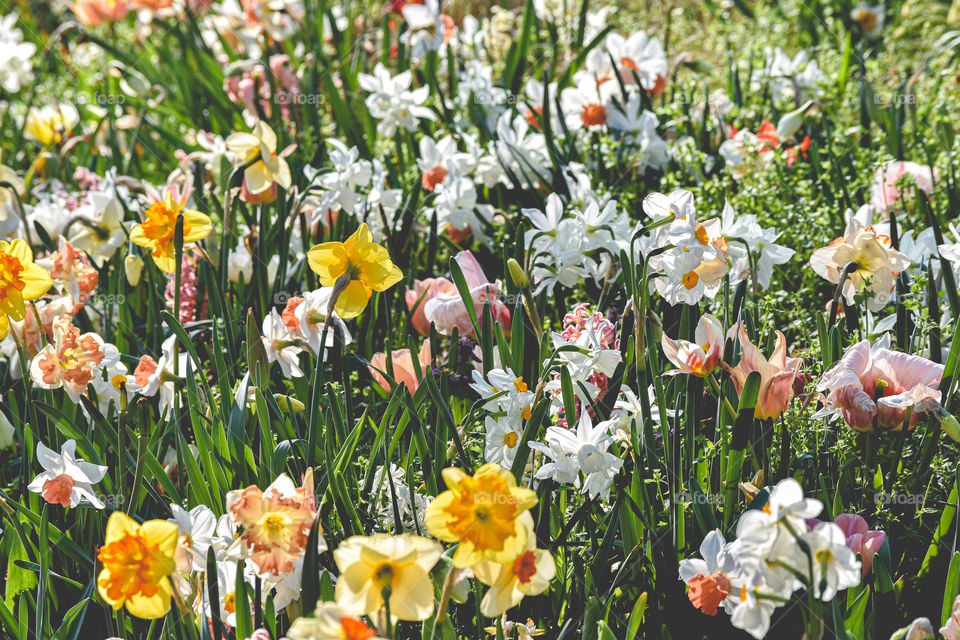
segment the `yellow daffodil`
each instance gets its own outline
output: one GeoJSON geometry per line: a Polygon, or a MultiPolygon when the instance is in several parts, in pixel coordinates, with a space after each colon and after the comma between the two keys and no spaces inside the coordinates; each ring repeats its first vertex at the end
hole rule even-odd
{"type": "Polygon", "coordinates": [[[555,575],[555,563],[549,551],[536,548],[536,540],[533,530],[533,520],[528,511],[519,518],[527,532],[527,541],[523,549],[516,557],[503,563],[483,560],[473,567],[473,571],[479,580],[490,587],[481,603],[481,613],[488,617],[496,617],[518,604],[525,595],[537,595],[544,592],[555,575]]]}
{"type": "Polygon", "coordinates": [[[517,487],[514,475],[496,463],[482,465],[472,477],[459,469],[449,467],[443,471],[443,478],[449,490],[440,494],[426,509],[425,522],[431,533],[440,540],[460,543],[453,557],[454,566],[459,568],[472,567],[483,559],[501,563],[514,560],[524,550],[529,535],[520,516],[538,502],[537,495],[531,490],[517,487]]]}
{"type": "Polygon", "coordinates": [[[33,262],[32,252],[28,244],[22,240],[17,239],[10,243],[0,240],[0,341],[7,336],[11,320],[20,321],[26,317],[26,301],[36,300],[46,293],[52,285],[52,280],[48,272],[33,262]]]}
{"type": "Polygon", "coordinates": [[[175,242],[175,232],[178,214],[183,216],[183,245],[201,240],[211,233],[212,225],[210,218],[199,211],[183,208],[185,203],[174,201],[169,192],[163,201],[156,201],[146,211],[144,221],[133,229],[130,235],[131,242],[151,250],[151,254],[158,268],[167,273],[173,273],[176,269],[175,242]]]}
{"type": "Polygon", "coordinates": [[[24,132],[27,137],[37,141],[43,145],[58,144],[64,141],[69,135],[74,126],[79,122],[79,114],[73,105],[66,103],[58,103],[45,106],[40,109],[31,107],[27,115],[24,132]]]}
{"type": "Polygon", "coordinates": [[[276,133],[264,122],[258,120],[251,133],[236,132],[231,134],[225,142],[228,149],[237,156],[241,164],[249,164],[244,172],[244,184],[248,193],[256,195],[268,190],[275,182],[285,189],[290,189],[292,183],[289,167],[284,158],[289,148],[278,154],[276,133]]]}
{"type": "Polygon", "coordinates": [[[116,610],[125,605],[130,614],[139,618],[152,619],[163,617],[170,608],[171,584],[168,577],[175,569],[174,556],[178,541],[178,528],[175,523],[161,520],[151,520],[140,525],[123,513],[116,510],[110,517],[107,524],[105,545],[99,551],[98,558],[104,567],[97,578],[98,593],[116,610]]]}
{"type": "Polygon", "coordinates": [[[438,543],[421,536],[376,534],[371,536],[354,536],[344,541],[334,552],[334,559],[341,573],[336,585],[335,595],[337,604],[352,615],[371,615],[384,607],[383,593],[388,593],[390,614],[401,620],[424,620],[434,612],[434,590],[429,573],[444,551],[438,543]]]}
{"type": "Polygon", "coordinates": [[[393,263],[386,248],[373,242],[371,232],[366,224],[361,224],[358,230],[344,242],[328,242],[317,245],[310,249],[307,256],[310,267],[318,275],[323,286],[333,286],[339,289],[334,309],[341,318],[347,319],[355,317],[363,311],[373,291],[384,291],[401,280],[402,272],[393,263]]]}

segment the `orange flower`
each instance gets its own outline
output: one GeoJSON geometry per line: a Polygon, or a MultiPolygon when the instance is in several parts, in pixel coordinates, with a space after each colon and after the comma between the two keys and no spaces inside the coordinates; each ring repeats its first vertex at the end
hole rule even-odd
{"type": "Polygon", "coordinates": [[[293,561],[304,553],[311,525],[316,516],[316,509],[313,486],[312,469],[308,469],[304,477],[302,486],[297,487],[286,474],[281,474],[264,492],[254,485],[241,490],[228,492],[226,500],[227,509],[233,520],[243,531],[237,541],[243,544],[248,555],[261,574],[278,574],[293,571],[293,561]]]}
{"type": "Polygon", "coordinates": [[[160,520],[152,520],[140,525],[123,513],[115,510],[108,520],[105,545],[99,551],[98,558],[104,567],[97,580],[98,593],[116,610],[125,605],[130,614],[139,618],[152,619],[163,617],[170,608],[171,584],[168,577],[175,569],[174,554],[177,546],[178,534],[177,524],[160,520]]]}
{"type": "Polygon", "coordinates": [[[152,250],[151,254],[158,268],[167,273],[174,273],[176,268],[175,245],[175,232],[178,216],[183,215],[183,239],[184,245],[202,240],[212,231],[212,224],[208,216],[196,210],[184,209],[186,202],[176,202],[168,191],[164,200],[155,202],[146,210],[144,222],[133,229],[129,237],[133,243],[152,250]]]}
{"type": "Polygon", "coordinates": [[[425,522],[432,534],[441,540],[460,543],[453,557],[454,565],[460,568],[473,566],[485,559],[502,563],[515,560],[523,551],[527,542],[527,533],[520,516],[537,503],[537,495],[529,489],[517,487],[514,475],[497,464],[491,463],[480,467],[472,477],[459,469],[450,468],[443,470],[443,478],[449,490],[442,493],[429,505],[425,513],[425,522]]]}
{"type": "Polygon", "coordinates": [[[103,339],[95,333],[81,334],[79,329],[72,324],[69,317],[62,317],[53,323],[53,341],[42,349],[33,359],[31,365],[31,378],[36,385],[45,389],[63,388],[74,402],[78,403],[80,398],[99,371],[99,367],[105,357],[103,339]]]}

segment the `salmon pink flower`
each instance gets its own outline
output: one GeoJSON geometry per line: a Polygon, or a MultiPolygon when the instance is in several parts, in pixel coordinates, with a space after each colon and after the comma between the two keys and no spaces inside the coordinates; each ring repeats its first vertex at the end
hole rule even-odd
{"type": "Polygon", "coordinates": [[[871,204],[874,210],[878,212],[885,212],[891,209],[902,208],[905,200],[914,196],[916,187],[928,195],[932,192],[935,175],[929,166],[907,161],[892,161],[885,166],[877,170],[870,188],[871,204]],[[898,185],[905,176],[914,183],[915,187],[902,187],[898,185]]]}
{"type": "Polygon", "coordinates": [[[661,343],[664,353],[670,362],[679,368],[668,371],[663,375],[671,375],[686,373],[701,377],[706,377],[719,365],[723,350],[724,337],[721,323],[718,319],[708,313],[700,318],[695,333],[695,342],[692,343],[684,340],[673,340],[663,333],[661,343]]]}
{"type": "Polygon", "coordinates": [[[732,368],[725,366],[730,372],[738,393],[741,394],[748,375],[755,370],[761,374],[760,389],[755,410],[755,417],[759,419],[771,419],[780,416],[787,407],[794,394],[793,389],[793,382],[802,362],[801,358],[787,358],[786,339],[782,332],[776,330],[776,342],[774,351],[769,360],[765,358],[758,348],[751,342],[744,325],[740,323],[732,327],[728,335],[738,332],[742,350],[742,357],[737,366],[732,368]]]}
{"type": "Polygon", "coordinates": [[[242,490],[229,491],[226,499],[227,509],[234,523],[243,529],[236,543],[262,574],[280,574],[293,570],[293,561],[304,554],[309,532],[317,513],[313,485],[312,470],[308,469],[301,486],[297,487],[286,474],[282,474],[263,492],[254,484],[242,490]]]}
{"type": "Polygon", "coordinates": [[[30,491],[41,494],[46,502],[67,507],[76,507],[84,498],[98,509],[104,509],[104,504],[93,491],[92,485],[101,481],[107,472],[107,467],[90,463],[76,458],[76,441],[71,439],[64,443],[59,455],[38,441],[36,451],[37,459],[44,470],[27,486],[30,491]]]}
{"type": "MultiPolygon", "coordinates": [[[[73,402],[78,403],[80,397],[98,374],[101,366],[106,358],[105,345],[101,337],[94,333],[81,334],[79,329],[73,325],[68,317],[62,317],[53,323],[53,340],[33,358],[30,369],[31,378],[36,385],[45,389],[53,389],[62,387],[73,402]]],[[[116,355],[115,348],[110,349],[116,355]]]]}
{"type": "Polygon", "coordinates": [[[392,371],[387,371],[387,358],[385,353],[377,353],[371,359],[371,363],[368,368],[375,381],[385,390],[389,392],[391,388],[390,384],[381,372],[386,372],[399,383],[403,383],[408,391],[412,394],[418,389],[423,370],[431,366],[431,359],[430,342],[425,339],[417,356],[421,373],[418,377],[410,349],[401,349],[392,351],[392,371]]]}
{"type": "Polygon", "coordinates": [[[36,260],[36,264],[47,270],[56,285],[67,294],[78,304],[83,304],[97,287],[99,272],[90,265],[85,255],[71,244],[65,237],[61,236],[58,242],[58,249],[41,259],[36,260]]]}
{"type": "Polygon", "coordinates": [[[875,426],[882,430],[900,430],[909,417],[909,429],[916,425],[921,413],[939,413],[941,393],[938,388],[945,367],[921,357],[891,350],[889,334],[885,335],[872,345],[869,340],[864,340],[849,348],[838,363],[825,373],[817,387],[819,391],[829,390],[826,400],[828,411],[840,411],[848,426],[859,431],[873,431],[875,426]]]}
{"type": "Polygon", "coordinates": [[[79,0],[70,7],[78,19],[84,26],[94,27],[104,22],[115,22],[123,19],[129,8],[126,0],[79,0]]]}

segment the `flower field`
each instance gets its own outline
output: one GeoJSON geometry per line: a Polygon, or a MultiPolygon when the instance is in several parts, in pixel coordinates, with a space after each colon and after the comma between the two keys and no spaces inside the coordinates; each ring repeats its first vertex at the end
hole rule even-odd
{"type": "Polygon", "coordinates": [[[0,562],[0,637],[21,640],[370,640],[600,640],[736,638],[960,640],[960,129],[960,2],[929,0],[646,1],[557,0],[0,0],[0,562]]]}

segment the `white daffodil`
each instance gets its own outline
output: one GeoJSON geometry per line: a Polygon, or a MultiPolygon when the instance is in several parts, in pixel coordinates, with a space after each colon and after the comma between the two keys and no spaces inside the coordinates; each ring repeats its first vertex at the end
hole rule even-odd
{"type": "Polygon", "coordinates": [[[76,441],[72,439],[64,443],[59,454],[39,442],[36,449],[37,461],[44,470],[26,487],[32,492],[41,494],[45,501],[51,504],[59,504],[64,507],[76,507],[84,498],[97,509],[104,509],[104,503],[93,491],[92,485],[99,483],[106,474],[108,467],[94,464],[76,458],[76,441]]]}

